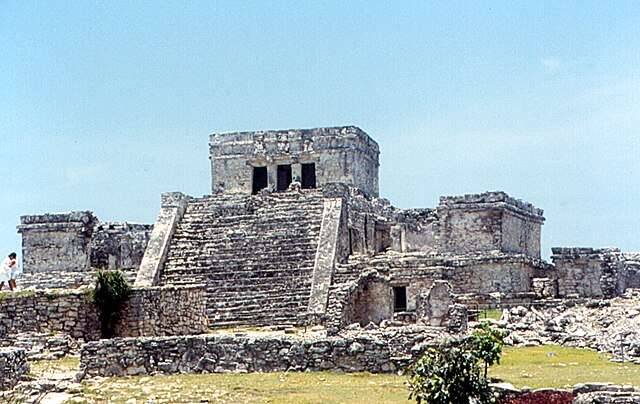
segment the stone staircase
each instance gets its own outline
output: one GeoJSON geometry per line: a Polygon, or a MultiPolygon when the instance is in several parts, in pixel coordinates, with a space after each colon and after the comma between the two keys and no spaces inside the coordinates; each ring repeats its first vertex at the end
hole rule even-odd
{"type": "Polygon", "coordinates": [[[322,193],[318,190],[305,190],[298,192],[289,192],[250,196],[246,195],[224,195],[208,196],[190,201],[182,220],[178,225],[171,241],[167,258],[161,278],[161,284],[176,284],[203,283],[207,285],[207,309],[210,326],[215,327],[276,325],[283,324],[296,324],[300,315],[306,312],[309,300],[314,263],[322,219],[323,203],[322,193]]]}

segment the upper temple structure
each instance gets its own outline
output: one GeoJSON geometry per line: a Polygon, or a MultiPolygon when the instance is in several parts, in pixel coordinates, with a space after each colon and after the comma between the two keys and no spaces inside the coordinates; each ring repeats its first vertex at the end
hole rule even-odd
{"type": "Polygon", "coordinates": [[[245,132],[214,134],[210,135],[210,156],[212,172],[212,193],[234,193],[255,194],[264,189],[281,191],[285,191],[293,181],[299,182],[303,189],[322,187],[331,183],[340,183],[357,188],[371,196],[378,196],[379,191],[378,186],[379,149],[377,143],[358,127],[343,127],[321,128],[306,130],[292,130],[245,132]]]}
{"type": "Polygon", "coordinates": [[[212,134],[209,139],[212,195],[197,198],[176,192],[162,194],[160,211],[153,226],[145,225],[100,223],[90,212],[23,217],[19,229],[23,237],[23,256],[25,272],[89,273],[98,267],[129,268],[137,287],[204,285],[208,326],[321,324],[335,330],[353,323],[367,324],[390,320],[406,322],[426,321],[439,326],[447,315],[450,304],[523,303],[541,299],[618,296],[628,288],[640,286],[640,266],[637,254],[628,254],[615,249],[553,248],[552,264],[541,259],[541,231],[545,220],[541,209],[501,192],[441,197],[436,207],[401,210],[379,196],[379,147],[361,128],[349,126],[301,130],[284,130],[212,134]]]}

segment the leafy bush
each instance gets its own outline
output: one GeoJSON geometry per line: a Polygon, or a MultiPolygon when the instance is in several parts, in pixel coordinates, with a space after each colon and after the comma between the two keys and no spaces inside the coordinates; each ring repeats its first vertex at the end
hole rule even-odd
{"type": "Polygon", "coordinates": [[[115,326],[118,320],[123,306],[131,294],[131,289],[125,277],[120,271],[99,271],[97,275],[96,284],[92,294],[92,299],[98,310],[99,317],[101,324],[101,332],[103,338],[112,338],[115,334],[115,326]]]}
{"type": "Polygon", "coordinates": [[[487,378],[487,368],[491,365],[499,362],[505,334],[501,331],[491,328],[488,323],[483,323],[469,336],[456,340],[446,342],[435,348],[431,348],[414,364],[409,369],[409,377],[410,399],[415,399],[418,403],[441,404],[460,404],[479,403],[483,404],[494,403],[495,399],[491,391],[487,378]],[[480,365],[484,364],[484,373],[480,365]]]}

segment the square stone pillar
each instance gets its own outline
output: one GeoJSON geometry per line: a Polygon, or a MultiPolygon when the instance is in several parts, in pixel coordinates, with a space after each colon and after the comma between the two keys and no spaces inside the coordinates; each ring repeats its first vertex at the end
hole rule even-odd
{"type": "Polygon", "coordinates": [[[298,163],[294,163],[290,166],[292,166],[292,181],[302,182],[302,164],[298,163]]]}
{"type": "Polygon", "coordinates": [[[270,164],[267,166],[268,188],[268,189],[272,190],[276,190],[277,188],[277,165],[275,164],[270,164]]]}

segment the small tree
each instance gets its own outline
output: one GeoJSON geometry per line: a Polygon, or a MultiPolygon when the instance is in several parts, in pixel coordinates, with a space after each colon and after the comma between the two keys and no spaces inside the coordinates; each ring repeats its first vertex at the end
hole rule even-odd
{"type": "Polygon", "coordinates": [[[506,337],[506,332],[492,327],[489,322],[481,322],[467,339],[466,343],[468,344],[471,351],[478,359],[484,362],[484,378],[487,379],[488,368],[494,364],[499,364],[505,337],[506,337]]]}
{"type": "Polygon", "coordinates": [[[118,320],[123,306],[129,297],[131,292],[131,288],[121,271],[98,271],[95,288],[92,293],[92,299],[98,310],[99,317],[101,324],[101,329],[102,337],[107,338],[112,338],[115,334],[115,326],[118,320]]]}
{"type": "Polygon", "coordinates": [[[473,402],[483,404],[496,402],[487,381],[487,368],[495,363],[499,363],[505,333],[492,328],[488,323],[483,323],[470,336],[460,339],[447,342],[436,348],[431,348],[414,364],[409,369],[409,375],[410,399],[415,399],[418,403],[441,404],[468,404],[473,402]],[[481,362],[484,366],[484,373],[481,368],[481,362]]]}

